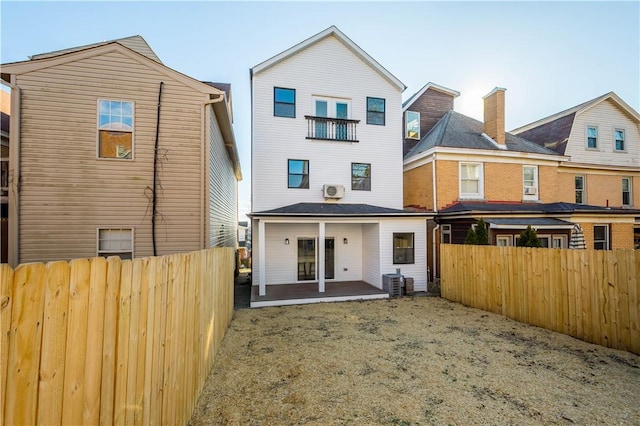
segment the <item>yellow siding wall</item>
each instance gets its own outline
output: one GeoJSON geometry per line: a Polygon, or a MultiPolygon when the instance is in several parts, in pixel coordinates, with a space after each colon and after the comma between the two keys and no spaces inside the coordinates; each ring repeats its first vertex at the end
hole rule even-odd
{"type": "Polygon", "coordinates": [[[611,225],[611,249],[633,249],[633,231],[634,233],[633,226],[634,227],[633,223],[615,223],[611,225]]]}
{"type": "Polygon", "coordinates": [[[436,189],[437,193],[437,197],[438,209],[441,209],[457,201],[459,197],[459,170],[458,161],[438,160],[436,163],[436,177],[437,185],[436,189]]]}
{"type": "Polygon", "coordinates": [[[494,163],[484,163],[484,199],[492,201],[522,201],[522,184],[523,180],[522,173],[522,165],[516,164],[494,163]]]}
{"type": "Polygon", "coordinates": [[[430,163],[403,173],[403,179],[404,197],[403,204],[405,207],[412,206],[433,210],[433,182],[432,163],[430,163]]]}

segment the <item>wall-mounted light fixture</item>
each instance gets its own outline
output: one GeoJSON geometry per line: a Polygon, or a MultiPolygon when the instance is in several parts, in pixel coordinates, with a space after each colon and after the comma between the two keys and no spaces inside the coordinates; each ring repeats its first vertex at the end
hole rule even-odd
{"type": "Polygon", "coordinates": [[[343,244],[348,244],[348,239],[345,237],[343,240],[343,244]]]}
{"type": "Polygon", "coordinates": [[[285,245],[289,245],[290,242],[288,238],[284,238],[286,239],[284,241],[285,245]]]}

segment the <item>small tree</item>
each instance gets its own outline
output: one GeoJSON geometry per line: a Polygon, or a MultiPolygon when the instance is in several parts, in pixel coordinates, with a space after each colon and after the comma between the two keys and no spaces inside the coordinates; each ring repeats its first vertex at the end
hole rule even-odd
{"type": "Polygon", "coordinates": [[[467,234],[465,238],[464,244],[471,245],[477,245],[478,243],[478,238],[476,232],[473,228],[474,227],[470,227],[467,234]]]}
{"type": "Polygon", "coordinates": [[[477,238],[477,244],[480,245],[489,245],[489,240],[488,231],[485,223],[482,218],[478,221],[475,231],[477,238]]]}
{"type": "Polygon", "coordinates": [[[538,238],[536,230],[529,225],[526,230],[523,231],[520,235],[519,242],[518,240],[517,246],[526,247],[542,247],[541,240],[538,238]]]}

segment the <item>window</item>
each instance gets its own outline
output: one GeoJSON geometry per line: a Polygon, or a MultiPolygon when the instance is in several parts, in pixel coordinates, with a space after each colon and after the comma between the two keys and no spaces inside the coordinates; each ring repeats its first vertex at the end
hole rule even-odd
{"type": "Polygon", "coordinates": [[[585,194],[585,177],[581,175],[576,175],[575,178],[575,202],[578,204],[584,204],[586,203],[585,194]]]}
{"type": "Polygon", "coordinates": [[[134,121],[133,118],[133,103],[124,101],[98,100],[98,158],[132,159],[134,121]]]}
{"type": "Polygon", "coordinates": [[[609,225],[594,225],[594,249],[599,250],[609,250],[609,225]]]}
{"type": "Polygon", "coordinates": [[[631,186],[631,178],[629,177],[623,177],[622,180],[622,205],[625,206],[631,206],[632,204],[631,193],[632,195],[631,186]]]}
{"type": "Polygon", "coordinates": [[[393,233],[393,264],[414,264],[414,233],[393,233]]]}
{"type": "Polygon", "coordinates": [[[410,139],[420,139],[420,112],[406,111],[405,116],[405,138],[410,139]]]}
{"type": "Polygon", "coordinates": [[[496,245],[499,246],[513,246],[513,236],[511,235],[497,235],[496,238],[496,245]]]}
{"type": "Polygon", "coordinates": [[[553,243],[552,247],[555,248],[567,248],[567,237],[563,235],[555,235],[551,238],[553,238],[553,243]]]}
{"type": "Polygon", "coordinates": [[[314,98],[314,116],[316,117],[329,118],[333,120],[325,120],[318,118],[314,119],[314,130],[313,137],[319,139],[326,139],[345,140],[349,139],[350,134],[347,122],[342,120],[348,120],[350,112],[350,101],[346,99],[320,98],[314,98]]]}
{"type": "Polygon", "coordinates": [[[550,248],[551,238],[551,236],[549,235],[538,235],[541,245],[541,247],[546,248],[550,248]]]}
{"type": "Polygon", "coordinates": [[[450,244],[451,242],[451,225],[441,225],[441,243],[450,244]]]}
{"type": "Polygon", "coordinates": [[[274,87],[274,116],[283,117],[295,118],[295,97],[296,99],[295,89],[293,89],[274,87]]]}
{"type": "Polygon", "coordinates": [[[352,163],[352,190],[358,190],[371,191],[371,165],[364,163],[352,163]]]}
{"type": "Polygon", "coordinates": [[[596,149],[598,148],[597,143],[597,135],[598,131],[597,127],[589,126],[587,128],[587,148],[592,149],[596,149]]]}
{"type": "Polygon", "coordinates": [[[288,162],[288,188],[302,188],[309,189],[309,160],[293,160],[289,159],[288,162]]]}
{"type": "Polygon", "coordinates": [[[98,229],[98,256],[102,256],[106,257],[111,256],[118,256],[122,259],[133,259],[133,228],[104,228],[102,229],[98,229]]]}
{"type": "Polygon", "coordinates": [[[479,199],[483,198],[483,165],[480,163],[460,163],[460,198],[464,199],[465,198],[479,199]]]}
{"type": "Polygon", "coordinates": [[[523,191],[525,200],[538,200],[538,170],[537,166],[523,166],[523,191]]]}
{"type": "Polygon", "coordinates": [[[385,125],[385,99],[377,98],[367,97],[367,124],[380,125],[385,125]]]}
{"type": "Polygon", "coordinates": [[[614,131],[615,145],[615,150],[618,151],[624,151],[625,149],[625,133],[623,129],[615,129],[614,131]]]}

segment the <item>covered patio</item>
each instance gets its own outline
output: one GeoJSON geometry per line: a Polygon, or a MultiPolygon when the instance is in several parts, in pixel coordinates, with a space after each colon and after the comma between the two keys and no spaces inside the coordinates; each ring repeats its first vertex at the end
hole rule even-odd
{"type": "Polygon", "coordinates": [[[344,281],[340,282],[326,282],[324,292],[319,292],[318,282],[298,283],[292,284],[270,285],[269,290],[265,295],[260,296],[258,286],[252,286],[251,291],[251,300],[250,305],[252,308],[259,307],[291,305],[325,302],[334,302],[356,300],[364,300],[389,298],[389,293],[371,285],[363,281],[344,281]]]}

